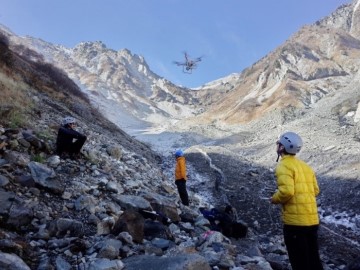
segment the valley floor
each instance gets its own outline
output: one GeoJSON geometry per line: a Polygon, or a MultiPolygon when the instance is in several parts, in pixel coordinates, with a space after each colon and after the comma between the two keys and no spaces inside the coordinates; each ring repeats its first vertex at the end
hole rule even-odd
{"type": "MultiPolygon", "coordinates": [[[[173,171],[173,152],[178,148],[183,148],[186,152],[190,179],[188,187],[191,195],[199,197],[204,202],[214,206],[230,203],[237,209],[239,218],[245,221],[257,236],[260,246],[262,241],[267,241],[271,238],[282,239],[282,232],[280,220],[280,209],[270,204],[267,199],[275,188],[275,181],[272,170],[264,166],[260,166],[243,159],[228,155],[228,150],[212,146],[210,141],[197,145],[197,138],[186,135],[166,133],[141,135],[137,138],[151,145],[154,150],[159,152],[163,157],[165,171],[171,182],[173,171]]],[[[336,191],[326,188],[325,195],[320,199],[328,203],[323,203],[324,209],[320,206],[321,224],[319,235],[320,252],[327,269],[342,269],[360,254],[360,216],[359,209],[352,209],[360,204],[342,205],[348,210],[341,213],[334,209],[340,209],[338,204],[329,205],[332,200],[326,200],[326,196],[333,196],[336,191]]],[[[343,184],[343,192],[347,192],[354,188],[358,188],[343,184]]]]}

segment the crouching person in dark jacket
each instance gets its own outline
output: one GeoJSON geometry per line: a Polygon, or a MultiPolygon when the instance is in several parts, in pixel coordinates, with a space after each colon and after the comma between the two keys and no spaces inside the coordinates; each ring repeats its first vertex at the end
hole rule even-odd
{"type": "Polygon", "coordinates": [[[66,117],[63,119],[62,126],[59,128],[56,143],[56,154],[63,158],[68,157],[72,159],[76,159],[80,157],[80,151],[84,144],[87,138],[86,136],[75,130],[76,120],[72,117],[66,117]]]}
{"type": "Polygon", "coordinates": [[[210,221],[210,229],[216,231],[220,231],[224,235],[228,237],[232,237],[236,239],[245,237],[248,230],[248,226],[242,221],[238,220],[237,215],[234,208],[230,205],[226,205],[225,209],[213,208],[211,210],[207,210],[204,208],[199,208],[200,212],[202,213],[204,217],[210,221]]]}

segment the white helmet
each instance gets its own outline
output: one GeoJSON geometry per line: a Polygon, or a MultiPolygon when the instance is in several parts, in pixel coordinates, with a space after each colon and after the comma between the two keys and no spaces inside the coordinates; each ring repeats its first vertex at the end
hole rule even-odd
{"type": "Polygon", "coordinates": [[[62,122],[62,125],[65,126],[72,123],[76,123],[76,122],[75,118],[71,117],[67,116],[69,117],[65,117],[62,122]]]}
{"type": "Polygon", "coordinates": [[[286,152],[290,154],[297,154],[301,149],[303,145],[303,143],[301,137],[297,134],[293,132],[285,132],[285,133],[281,135],[278,141],[280,144],[284,146],[286,152]]]}

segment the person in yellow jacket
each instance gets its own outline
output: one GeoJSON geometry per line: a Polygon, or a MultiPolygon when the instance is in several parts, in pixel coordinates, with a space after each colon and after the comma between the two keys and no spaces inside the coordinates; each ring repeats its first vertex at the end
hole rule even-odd
{"type": "Polygon", "coordinates": [[[177,186],[178,192],[183,205],[189,206],[189,202],[188,195],[186,187],[187,176],[186,171],[186,161],[184,156],[184,152],[180,149],[177,149],[175,153],[176,162],[175,171],[175,183],[177,186]]]}
{"type": "Polygon", "coordinates": [[[319,254],[317,230],[319,226],[319,219],[316,198],[320,191],[315,174],[312,168],[303,161],[297,158],[296,155],[300,150],[303,144],[301,137],[297,134],[293,132],[286,132],[282,134],[277,142],[277,154],[281,159],[276,168],[275,172],[278,188],[271,198],[271,203],[276,204],[281,204],[282,208],[282,215],[284,239],[288,254],[292,270],[321,270],[323,269],[319,254]]]}

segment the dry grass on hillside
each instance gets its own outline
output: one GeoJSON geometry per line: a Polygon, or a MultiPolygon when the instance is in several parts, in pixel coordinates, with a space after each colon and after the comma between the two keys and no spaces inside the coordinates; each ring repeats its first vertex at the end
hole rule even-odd
{"type": "Polygon", "coordinates": [[[6,76],[5,75],[5,74],[0,72],[0,85],[1,93],[0,106],[2,107],[12,105],[10,106],[15,106],[20,108],[24,108],[29,106],[30,104],[29,98],[26,94],[26,89],[29,87],[21,81],[18,81],[6,76]]]}
{"type": "Polygon", "coordinates": [[[68,108],[64,111],[69,111],[74,108],[84,115],[91,115],[89,107],[90,102],[88,98],[74,82],[61,70],[48,63],[43,62],[41,57],[34,57],[35,53],[28,49],[20,46],[15,46],[16,51],[10,49],[9,41],[6,35],[0,33],[0,120],[0,124],[16,127],[24,125],[29,117],[41,111],[41,108],[35,108],[34,101],[35,96],[46,96],[48,100],[56,101],[68,108]],[[88,109],[84,113],[84,108],[88,109]]]}
{"type": "Polygon", "coordinates": [[[21,125],[26,122],[27,114],[33,107],[33,103],[30,97],[28,92],[29,86],[20,80],[17,80],[5,75],[6,74],[0,71],[0,97],[0,124],[13,126],[14,127],[21,125]]]}

